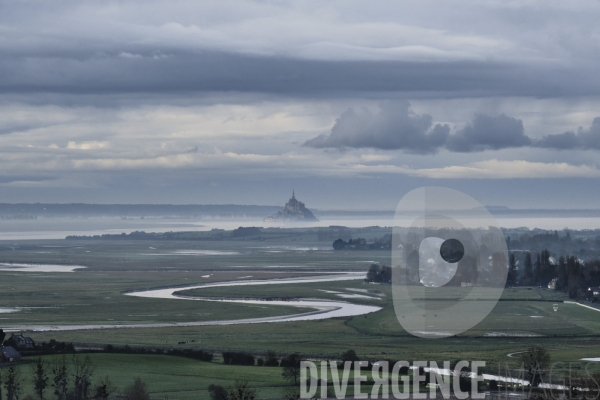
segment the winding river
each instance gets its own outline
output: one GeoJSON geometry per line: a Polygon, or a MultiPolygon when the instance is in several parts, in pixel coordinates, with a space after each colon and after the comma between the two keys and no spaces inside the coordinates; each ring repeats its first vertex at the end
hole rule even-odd
{"type": "Polygon", "coordinates": [[[177,327],[204,326],[246,324],[299,321],[318,320],[339,317],[358,316],[378,311],[382,307],[355,304],[343,301],[335,301],[316,299],[282,301],[230,299],[211,299],[199,297],[184,296],[177,293],[182,291],[215,287],[305,283],[332,282],[364,279],[364,273],[341,273],[329,275],[294,278],[216,282],[182,287],[168,288],[129,292],[124,294],[129,296],[158,299],[223,302],[262,305],[280,305],[289,306],[314,310],[296,314],[257,318],[226,320],[185,322],[179,323],[127,324],[120,325],[114,324],[92,325],[68,325],[28,326],[12,327],[4,330],[11,331],[61,331],[148,328],[177,327]]]}

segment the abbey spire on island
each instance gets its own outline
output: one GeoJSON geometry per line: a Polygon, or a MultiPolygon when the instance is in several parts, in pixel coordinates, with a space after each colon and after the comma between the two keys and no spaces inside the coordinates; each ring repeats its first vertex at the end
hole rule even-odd
{"type": "Polygon", "coordinates": [[[306,208],[304,203],[299,201],[295,198],[295,194],[294,190],[292,196],[290,199],[285,205],[283,210],[275,214],[264,219],[266,221],[319,221],[310,210],[306,208]]]}

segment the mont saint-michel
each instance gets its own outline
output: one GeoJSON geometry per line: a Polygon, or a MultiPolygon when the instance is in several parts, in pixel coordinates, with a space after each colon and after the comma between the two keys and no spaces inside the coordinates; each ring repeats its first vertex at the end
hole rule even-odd
{"type": "Polygon", "coordinates": [[[289,201],[285,204],[284,209],[271,216],[265,218],[264,221],[318,221],[318,220],[309,209],[306,208],[304,203],[299,201],[295,197],[294,191],[289,201]]]}

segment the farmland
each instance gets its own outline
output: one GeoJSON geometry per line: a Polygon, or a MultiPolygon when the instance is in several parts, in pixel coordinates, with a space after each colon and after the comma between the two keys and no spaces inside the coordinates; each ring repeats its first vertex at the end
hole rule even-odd
{"type": "MultiPolygon", "coordinates": [[[[8,263],[8,270],[0,271],[0,307],[14,311],[0,314],[0,327],[7,329],[34,329],[29,334],[38,342],[54,339],[92,348],[109,344],[165,348],[190,348],[208,350],[218,355],[225,350],[245,351],[258,356],[271,349],[282,356],[296,352],[308,357],[337,359],[344,350],[353,349],[362,357],[372,360],[485,360],[490,365],[516,361],[507,354],[525,350],[529,344],[542,345],[550,350],[553,361],[575,362],[584,357],[600,357],[600,313],[574,304],[562,303],[567,297],[561,293],[534,287],[509,288],[489,316],[472,329],[456,337],[437,340],[420,339],[407,334],[399,324],[393,309],[392,294],[390,285],[369,285],[360,280],[329,282],[219,287],[186,290],[186,286],[215,282],[274,279],[367,270],[371,263],[389,264],[389,251],[333,251],[328,243],[316,240],[313,234],[301,232],[292,236],[281,235],[264,240],[233,240],[211,241],[60,240],[1,242],[0,263],[8,263]],[[268,299],[298,299],[302,298],[333,300],[381,307],[380,311],[364,315],[320,320],[218,326],[173,326],[151,327],[153,325],[268,317],[300,313],[307,310],[289,306],[271,306],[268,299]],[[153,289],[162,287],[180,287],[177,295],[218,299],[262,299],[264,305],[181,299],[156,299],[125,296],[127,292],[153,289]],[[85,266],[72,272],[27,272],[10,269],[11,263],[85,266]],[[132,325],[142,325],[135,328],[94,330],[38,331],[36,327],[53,327],[67,325],[132,325]],[[559,304],[559,311],[553,311],[554,302],[559,304]]],[[[232,384],[235,378],[247,378],[266,397],[277,397],[285,387],[278,368],[226,366],[217,361],[209,363],[169,356],[94,354],[98,377],[105,371],[115,374],[115,380],[121,387],[138,375],[150,382],[153,395],[174,398],[207,398],[206,388],[209,383],[232,384]],[[161,383],[151,376],[165,372],[169,371],[171,384],[161,383]]]]}

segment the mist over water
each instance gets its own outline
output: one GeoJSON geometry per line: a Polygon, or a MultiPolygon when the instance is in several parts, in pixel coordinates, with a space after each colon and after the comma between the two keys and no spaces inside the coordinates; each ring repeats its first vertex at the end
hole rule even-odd
{"type": "MultiPolygon", "coordinates": [[[[208,231],[212,229],[220,229],[231,230],[243,226],[294,228],[295,227],[315,227],[342,226],[356,228],[371,226],[392,227],[394,218],[374,218],[353,216],[349,217],[340,216],[339,218],[325,218],[315,222],[300,223],[268,222],[255,218],[207,219],[136,218],[124,219],[115,217],[65,218],[39,218],[35,220],[17,220],[3,221],[0,225],[0,240],[25,240],[62,239],[70,235],[96,235],[130,233],[136,231],[155,232],[208,231]]],[[[600,217],[567,217],[563,216],[551,217],[526,216],[512,217],[496,217],[500,226],[504,228],[518,228],[523,227],[531,229],[560,230],[567,228],[575,230],[594,229],[600,229],[600,217]]],[[[406,218],[405,224],[409,225],[413,222],[413,218],[406,218]]]]}

